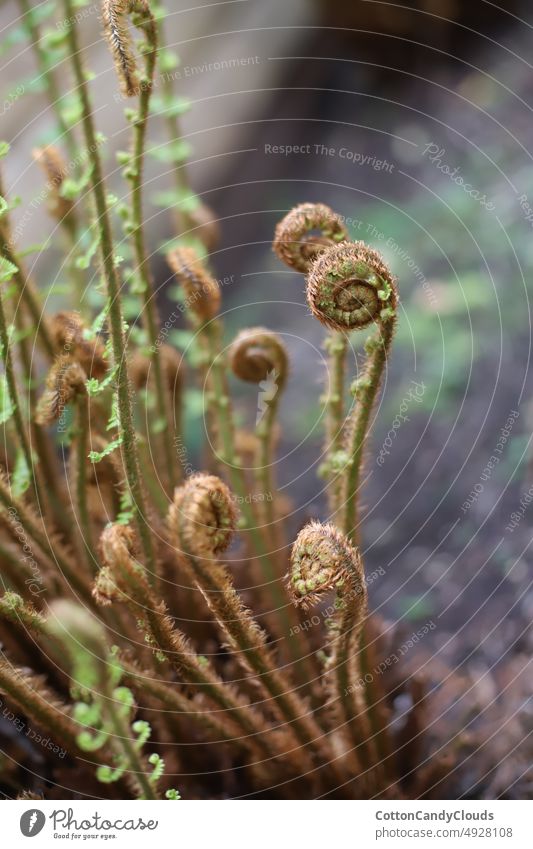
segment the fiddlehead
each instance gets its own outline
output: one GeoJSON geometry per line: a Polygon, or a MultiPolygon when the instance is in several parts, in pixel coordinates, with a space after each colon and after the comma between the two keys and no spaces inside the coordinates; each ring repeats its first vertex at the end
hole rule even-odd
{"type": "Polygon", "coordinates": [[[137,95],[143,85],[151,85],[152,79],[141,82],[138,71],[133,44],[128,25],[128,18],[131,14],[134,24],[145,31],[148,44],[155,50],[157,45],[157,28],[148,3],[144,0],[103,0],[102,9],[102,16],[104,31],[113,57],[123,93],[128,97],[137,95]]]}
{"type": "Polygon", "coordinates": [[[367,340],[366,349],[368,358],[362,374],[351,386],[356,400],[345,429],[343,450],[344,466],[340,473],[342,477],[342,526],[349,539],[356,540],[357,524],[357,497],[364,449],[370,421],[370,415],[381,381],[394,331],[397,313],[398,296],[394,277],[379,253],[361,242],[344,244],[326,249],[313,263],[307,279],[307,299],[312,312],[325,325],[333,329],[347,332],[358,329],[363,329],[372,323],[376,325],[376,333],[367,340]]]}
{"type": "Polygon", "coordinates": [[[218,283],[206,269],[194,249],[189,247],[182,247],[170,251],[167,255],[167,262],[184,292],[186,307],[195,317],[199,321],[203,323],[215,317],[220,309],[221,299],[220,289],[218,283]]]}
{"type": "Polygon", "coordinates": [[[265,601],[279,620],[285,634],[297,631],[297,619],[294,611],[286,606],[286,601],[280,581],[283,566],[278,568],[280,557],[284,557],[284,541],[280,526],[280,518],[276,509],[278,502],[273,473],[276,420],[281,392],[286,385],[289,367],[288,354],[281,338],[276,334],[262,327],[255,327],[240,331],[229,349],[229,363],[234,374],[241,380],[259,385],[258,404],[255,433],[256,439],[252,461],[258,499],[256,509],[267,534],[272,539],[274,566],[262,571],[261,584],[265,581],[264,587],[265,601]]]}
{"type": "Polygon", "coordinates": [[[178,488],[175,493],[172,514],[175,521],[179,520],[181,530],[180,537],[188,553],[199,556],[216,556],[225,551],[230,544],[236,526],[237,514],[229,488],[218,477],[201,473],[192,476],[185,486],[178,488]]]}
{"type": "Polygon", "coordinates": [[[333,525],[323,525],[318,522],[311,522],[300,531],[292,548],[288,586],[290,596],[294,603],[306,609],[318,603],[324,594],[334,591],[342,592],[350,588],[355,595],[363,595],[364,574],[361,559],[358,552],[333,525]]]}
{"type": "MultiPolygon", "coordinates": [[[[247,673],[253,675],[258,688],[264,692],[269,706],[279,718],[288,723],[294,738],[294,744],[306,747],[319,758],[323,757],[320,728],[308,714],[306,706],[277,666],[267,645],[266,636],[242,601],[234,587],[229,573],[216,559],[216,550],[222,550],[228,545],[235,516],[231,493],[222,481],[213,476],[199,475],[192,478],[175,492],[174,501],[169,512],[168,525],[172,540],[181,559],[185,559],[191,576],[202,593],[235,655],[237,661],[247,673]]],[[[313,762],[307,751],[301,751],[302,763],[312,770],[313,762]]]]}
{"type": "Polygon", "coordinates": [[[240,379],[260,386],[259,405],[256,420],[257,448],[254,459],[255,475],[259,491],[265,500],[261,503],[263,507],[263,521],[273,533],[276,521],[273,474],[272,474],[276,416],[279,404],[280,394],[286,383],[288,372],[288,355],[282,340],[278,335],[262,327],[245,329],[239,333],[230,347],[229,360],[233,373],[240,379]]]}
{"type": "Polygon", "coordinates": [[[390,318],[396,304],[396,298],[393,279],[390,271],[378,253],[361,242],[343,244],[324,250],[311,265],[307,281],[307,298],[310,309],[315,317],[329,328],[347,332],[364,328],[373,322],[384,321],[390,318]]]}
{"type": "Polygon", "coordinates": [[[335,614],[328,622],[332,651],[326,666],[327,680],[331,693],[336,720],[348,735],[357,752],[361,746],[365,767],[376,762],[376,753],[368,719],[359,669],[360,642],[367,609],[367,595],[363,565],[359,552],[335,526],[312,521],[299,532],[292,549],[288,582],[289,593],[295,604],[309,607],[319,602],[325,594],[336,591],[335,614]]]}
{"type": "Polygon", "coordinates": [[[230,348],[230,365],[235,375],[246,382],[262,383],[273,371],[276,375],[276,383],[280,388],[285,384],[288,370],[288,356],[284,345],[278,335],[262,327],[257,327],[242,330],[235,339],[230,348]]]}
{"type": "Polygon", "coordinates": [[[344,241],[348,238],[347,231],[340,217],[324,204],[304,203],[291,210],[276,227],[273,248],[278,257],[291,268],[304,273],[308,271],[312,262],[325,248],[344,241]]]}

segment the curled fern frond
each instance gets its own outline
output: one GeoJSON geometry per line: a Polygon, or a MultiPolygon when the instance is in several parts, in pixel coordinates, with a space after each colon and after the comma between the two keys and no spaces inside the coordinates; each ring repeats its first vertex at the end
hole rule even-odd
{"type": "Polygon", "coordinates": [[[290,570],[288,577],[288,589],[293,602],[305,608],[312,606],[318,602],[324,594],[333,590],[343,593],[348,592],[352,598],[364,598],[364,572],[361,558],[357,550],[336,527],[331,524],[324,525],[319,522],[311,522],[300,531],[292,548],[290,570]]]}
{"type": "Polygon", "coordinates": [[[49,201],[49,205],[50,213],[60,222],[64,221],[72,211],[74,206],[74,202],[62,196],[61,189],[67,173],[67,166],[58,148],[53,145],[49,145],[44,147],[34,149],[32,153],[34,159],[41,168],[46,176],[49,201]]]}
{"type": "Polygon", "coordinates": [[[307,282],[307,300],[313,315],[326,326],[334,330],[347,331],[361,329],[374,322],[386,322],[393,316],[397,299],[394,279],[388,267],[379,253],[362,242],[352,243],[348,242],[325,249],[311,265],[307,282]]]}
{"type": "Polygon", "coordinates": [[[326,248],[348,239],[348,233],[340,217],[325,204],[317,203],[305,203],[295,207],[277,224],[273,245],[274,251],[280,259],[290,267],[304,273],[308,271],[313,260],[326,248]]]}
{"type": "Polygon", "coordinates": [[[157,44],[157,28],[148,3],[144,0],[103,0],[102,7],[102,17],[105,35],[107,39],[121,84],[122,92],[127,96],[134,96],[139,93],[141,85],[149,85],[151,81],[140,82],[133,44],[128,25],[128,16],[132,16],[134,24],[145,31],[148,42],[154,50],[157,44]]]}
{"type": "Polygon", "coordinates": [[[226,550],[231,541],[236,524],[237,514],[230,490],[217,476],[204,474],[193,475],[182,487],[176,489],[169,516],[170,524],[180,528],[179,538],[184,542],[188,553],[199,556],[208,555],[217,555],[226,550]]]}
{"type": "Polygon", "coordinates": [[[40,400],[36,414],[37,423],[43,425],[49,425],[60,418],[66,406],[77,396],[85,393],[85,384],[86,376],[82,368],[68,356],[60,356],[56,360],[49,373],[46,380],[46,389],[40,400]]]}
{"type": "Polygon", "coordinates": [[[256,327],[242,330],[237,336],[231,346],[229,354],[230,364],[234,374],[242,380],[254,383],[260,383],[273,373],[276,375],[276,381],[278,388],[285,383],[288,370],[288,357],[286,349],[280,337],[275,333],[261,327],[256,327]]]}
{"type": "Polygon", "coordinates": [[[81,365],[88,377],[101,379],[107,370],[108,364],[105,358],[105,349],[103,343],[98,337],[90,338],[81,316],[76,311],[61,311],[52,316],[50,323],[50,333],[56,350],[69,355],[81,365]]]}
{"type": "Polygon", "coordinates": [[[215,317],[220,309],[221,295],[218,283],[204,267],[195,250],[189,247],[181,247],[167,253],[167,262],[182,287],[185,297],[185,305],[200,321],[206,321],[215,317]]]}

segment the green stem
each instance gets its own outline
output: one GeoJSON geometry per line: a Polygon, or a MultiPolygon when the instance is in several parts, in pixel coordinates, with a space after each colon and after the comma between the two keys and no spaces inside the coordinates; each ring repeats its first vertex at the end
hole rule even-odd
{"type": "Polygon", "coordinates": [[[13,417],[16,427],[17,436],[20,443],[28,471],[32,476],[32,481],[38,504],[42,504],[42,497],[34,466],[33,459],[22,415],[21,404],[15,377],[10,343],[2,297],[0,293],[0,343],[2,347],[2,356],[4,363],[7,384],[13,407],[13,417]]]}
{"type": "Polygon", "coordinates": [[[155,24],[147,26],[147,48],[145,52],[145,79],[141,82],[138,111],[133,123],[133,149],[131,165],[127,170],[132,184],[132,204],[131,227],[135,257],[144,295],[144,306],[143,321],[149,338],[151,358],[154,370],[157,411],[160,423],[167,423],[161,433],[165,459],[166,475],[171,493],[176,485],[175,462],[170,424],[171,418],[158,341],[158,320],[153,279],[150,271],[145,242],[143,222],[143,181],[146,135],[150,106],[150,100],[157,53],[157,40],[155,24]]]}
{"type": "Polygon", "coordinates": [[[120,287],[115,265],[113,238],[101,163],[93,120],[86,77],[83,68],[74,14],[73,0],[62,0],[66,19],[69,23],[67,29],[69,53],[82,108],[82,124],[92,168],[91,182],[97,213],[97,220],[100,231],[100,251],[109,302],[109,319],[114,361],[117,371],[116,381],[119,413],[123,441],[126,475],[136,515],[136,519],[147,568],[155,575],[155,557],[141,481],[133,418],[129,379],[126,361],[122,310],[120,300],[120,287]]]}
{"type": "Polygon", "coordinates": [[[357,542],[359,518],[358,513],[358,499],[362,466],[372,409],[378,393],[393,336],[395,325],[394,316],[385,321],[379,324],[376,332],[367,342],[369,353],[363,376],[356,381],[355,391],[356,397],[356,407],[355,414],[348,428],[347,451],[349,459],[345,475],[344,504],[344,513],[342,521],[342,527],[350,542],[357,542]]]}
{"type": "MultiPolygon", "coordinates": [[[[176,188],[180,195],[193,194],[184,164],[179,165],[175,164],[173,172],[176,188]]],[[[167,129],[167,134],[170,142],[173,143],[182,138],[182,133],[180,123],[177,116],[172,111],[168,111],[164,118],[167,129]]],[[[174,95],[174,89],[172,76],[165,72],[161,76],[163,96],[170,104],[174,95]]],[[[182,228],[186,230],[193,226],[194,222],[185,210],[179,210],[178,206],[175,210],[176,221],[178,232],[182,228]]],[[[158,28],[159,34],[160,50],[165,48],[163,17],[161,14],[158,28]]]]}
{"type": "Polygon", "coordinates": [[[326,348],[329,353],[330,389],[327,401],[328,407],[326,425],[326,468],[329,481],[328,494],[330,512],[334,515],[339,508],[342,496],[342,477],[337,470],[336,458],[343,445],[344,403],[345,381],[345,365],[348,340],[346,334],[339,332],[332,332],[326,340],[326,348]]]}
{"type": "Polygon", "coordinates": [[[34,22],[32,11],[28,0],[19,0],[19,5],[21,9],[23,18],[23,24],[28,34],[31,45],[34,51],[40,76],[44,82],[44,85],[49,102],[54,112],[62,140],[64,139],[70,157],[74,160],[79,156],[79,148],[75,138],[65,120],[60,107],[61,97],[61,91],[55,74],[50,66],[46,49],[41,42],[41,35],[37,26],[34,22]]]}
{"type": "Polygon", "coordinates": [[[261,565],[263,576],[269,587],[274,607],[290,646],[289,650],[296,665],[302,660],[296,649],[295,642],[289,636],[293,622],[288,611],[287,598],[275,566],[268,552],[263,535],[257,524],[256,517],[248,498],[248,486],[245,474],[235,450],[234,429],[224,363],[223,359],[220,355],[220,331],[218,322],[214,319],[203,327],[203,333],[207,343],[210,372],[213,394],[213,403],[217,409],[216,422],[220,441],[219,460],[226,466],[232,488],[239,498],[239,504],[244,524],[244,530],[248,532],[256,555],[261,565]]]}
{"type": "Polygon", "coordinates": [[[140,798],[147,800],[155,800],[159,798],[153,786],[149,780],[141,758],[129,734],[129,728],[115,708],[113,692],[106,692],[102,703],[103,708],[109,719],[115,733],[113,740],[114,744],[122,749],[125,757],[129,765],[130,775],[140,791],[140,798]]]}
{"type": "MultiPolygon", "coordinates": [[[[35,289],[31,280],[26,275],[23,268],[11,246],[9,228],[5,223],[0,229],[0,252],[5,259],[16,268],[13,278],[17,285],[21,298],[24,302],[33,320],[37,335],[48,358],[52,361],[55,355],[54,347],[40,301],[39,296],[35,289]]],[[[0,186],[0,193],[3,197],[3,191],[0,186]]],[[[6,222],[6,216],[3,221],[6,222]]]]}
{"type": "Polygon", "coordinates": [[[264,508],[262,518],[275,539],[278,543],[277,522],[275,507],[273,468],[274,429],[279,403],[279,389],[267,404],[263,417],[256,430],[257,439],[259,444],[256,459],[256,466],[255,475],[260,493],[266,498],[260,503],[264,508]]]}

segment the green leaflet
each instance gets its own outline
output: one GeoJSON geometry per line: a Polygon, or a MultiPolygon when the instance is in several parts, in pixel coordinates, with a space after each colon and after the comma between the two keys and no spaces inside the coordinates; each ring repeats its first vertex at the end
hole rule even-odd
{"type": "MultiPolygon", "coordinates": [[[[11,477],[11,486],[12,492],[15,497],[20,497],[27,491],[31,483],[31,471],[27,464],[25,457],[21,449],[18,449],[14,468],[11,477]]],[[[33,456],[33,462],[36,463],[36,458],[33,456]]]]}
{"type": "MultiPolygon", "coordinates": [[[[6,259],[4,257],[0,257],[0,283],[4,283],[10,281],[18,271],[17,266],[10,262],[6,259]]],[[[1,198],[0,201],[0,216],[2,212],[1,198]]]]}
{"type": "Polygon", "coordinates": [[[200,207],[201,203],[197,195],[187,190],[172,189],[154,193],[150,201],[156,206],[163,208],[168,208],[179,207],[180,211],[187,213],[195,212],[200,207]]]}
{"type": "Polygon", "coordinates": [[[88,166],[82,175],[78,180],[71,178],[67,178],[61,183],[60,196],[67,200],[74,201],[81,195],[82,191],[88,187],[91,179],[92,167],[88,166]]]}
{"type": "Polygon", "coordinates": [[[146,154],[163,163],[182,163],[188,159],[192,152],[192,146],[186,141],[181,139],[177,139],[172,142],[147,149],[146,154]]]}
{"type": "Polygon", "coordinates": [[[0,378],[0,425],[4,424],[12,417],[15,408],[8,389],[5,373],[0,378]]]}
{"type": "Polygon", "coordinates": [[[152,109],[153,113],[161,117],[178,117],[184,114],[190,110],[191,102],[186,98],[174,96],[169,97],[164,95],[162,96],[154,96],[152,99],[152,109]]]}
{"type": "Polygon", "coordinates": [[[109,455],[121,445],[123,441],[123,437],[124,436],[120,435],[105,446],[105,447],[101,452],[93,451],[89,453],[88,457],[92,463],[96,464],[109,455]]]}

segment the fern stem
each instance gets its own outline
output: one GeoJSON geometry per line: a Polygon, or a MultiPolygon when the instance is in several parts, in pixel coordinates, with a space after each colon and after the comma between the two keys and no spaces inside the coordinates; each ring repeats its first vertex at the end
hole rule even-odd
{"type": "Polygon", "coordinates": [[[2,357],[4,364],[7,384],[13,407],[13,417],[16,427],[17,435],[28,470],[32,477],[32,484],[34,488],[38,504],[42,504],[42,498],[40,488],[34,468],[33,459],[22,415],[22,410],[14,372],[12,355],[2,296],[0,292],[0,342],[2,349],[2,357]]]}
{"type": "Polygon", "coordinates": [[[54,112],[60,134],[61,140],[65,142],[70,157],[74,161],[79,155],[79,149],[74,136],[64,118],[60,108],[61,94],[56,75],[50,65],[46,49],[41,43],[41,34],[38,27],[33,19],[33,13],[28,0],[19,0],[19,4],[23,18],[23,25],[28,34],[31,45],[34,52],[40,76],[44,83],[45,90],[50,104],[54,112]]]}
{"type": "Polygon", "coordinates": [[[326,341],[326,347],[329,354],[329,366],[331,378],[330,390],[327,401],[328,406],[326,424],[326,471],[329,481],[328,492],[329,508],[332,515],[339,509],[342,494],[343,481],[336,468],[336,462],[337,453],[342,449],[343,439],[345,378],[345,364],[348,340],[346,335],[342,332],[332,331],[326,341]]]}
{"type": "Polygon", "coordinates": [[[73,0],[63,0],[65,19],[69,22],[66,29],[70,58],[79,94],[82,111],[82,123],[86,144],[92,167],[91,182],[97,213],[97,220],[100,231],[100,252],[109,301],[109,320],[114,360],[117,371],[116,381],[120,422],[122,431],[126,473],[147,568],[154,574],[156,570],[153,544],[145,504],[145,500],[141,481],[133,418],[129,379],[126,361],[122,310],[120,300],[120,286],[116,269],[112,232],[102,168],[93,120],[86,77],[83,68],[74,14],[73,0]]]}
{"type": "Polygon", "coordinates": [[[55,572],[59,568],[65,577],[85,601],[91,598],[90,588],[85,578],[74,565],[70,563],[69,558],[58,541],[54,539],[53,544],[48,534],[40,529],[38,525],[39,520],[34,516],[30,507],[12,496],[10,488],[4,477],[0,474],[0,503],[15,515],[27,534],[36,544],[55,572]]]}
{"type": "Polygon", "coordinates": [[[348,426],[347,435],[347,452],[349,457],[344,482],[344,499],[342,525],[344,531],[350,541],[357,542],[359,533],[359,518],[358,501],[361,473],[371,414],[380,386],[394,332],[395,322],[391,317],[389,320],[379,324],[375,334],[371,336],[367,343],[370,347],[366,366],[362,376],[356,383],[356,406],[355,415],[348,426]]]}
{"type": "Polygon", "coordinates": [[[166,476],[171,492],[176,484],[175,463],[170,425],[171,415],[165,385],[162,362],[158,340],[158,321],[154,282],[150,270],[145,243],[143,213],[143,183],[146,134],[150,109],[150,101],[157,54],[157,33],[155,23],[149,12],[145,30],[148,48],[144,51],[145,63],[145,79],[140,82],[139,93],[138,111],[133,122],[133,148],[131,166],[126,172],[130,174],[132,207],[131,223],[132,237],[136,262],[142,285],[144,297],[144,305],[143,320],[150,343],[150,354],[154,370],[154,381],[158,416],[160,421],[165,423],[160,435],[164,451],[166,476]]]}
{"type": "Polygon", "coordinates": [[[86,394],[80,394],[77,400],[76,408],[77,418],[76,472],[76,483],[75,487],[77,511],[83,537],[82,543],[85,551],[90,573],[95,574],[98,562],[96,550],[94,545],[91,521],[87,501],[88,484],[87,479],[87,462],[90,426],[89,399],[86,394]]]}

